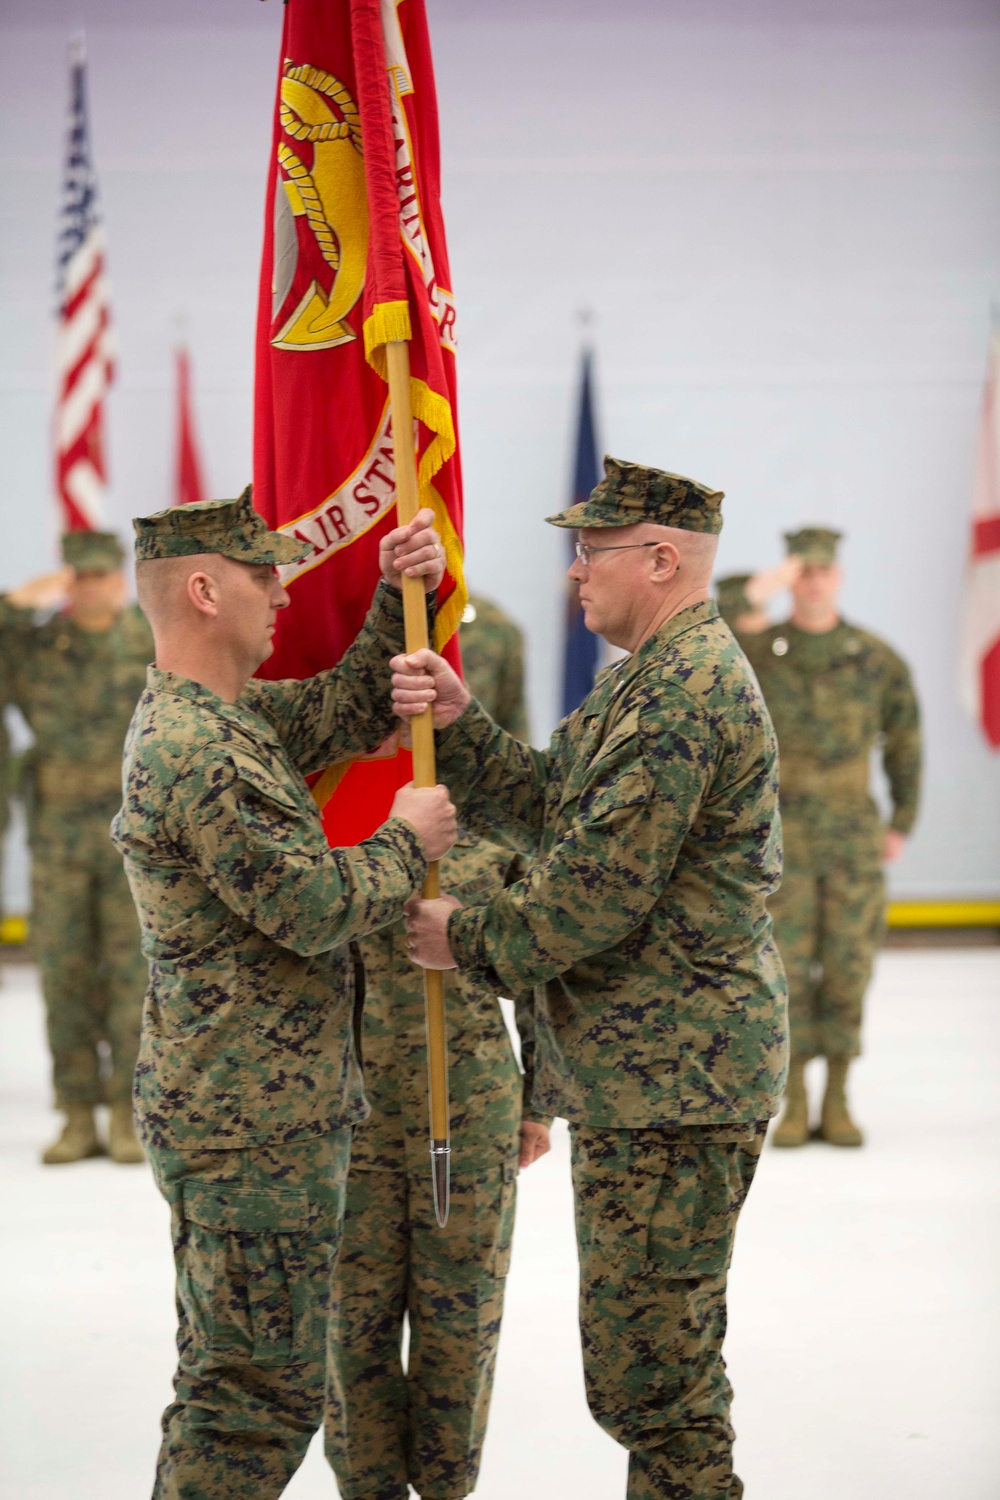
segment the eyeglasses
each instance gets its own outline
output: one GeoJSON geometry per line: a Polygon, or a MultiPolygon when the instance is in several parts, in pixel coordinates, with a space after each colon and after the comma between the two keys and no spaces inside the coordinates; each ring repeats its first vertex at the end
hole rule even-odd
{"type": "Polygon", "coordinates": [[[645,548],[654,547],[661,544],[656,542],[650,542],[642,544],[629,544],[611,547],[596,547],[577,541],[575,545],[576,557],[587,567],[593,554],[601,552],[607,552],[619,550],[636,550],[645,548]]]}

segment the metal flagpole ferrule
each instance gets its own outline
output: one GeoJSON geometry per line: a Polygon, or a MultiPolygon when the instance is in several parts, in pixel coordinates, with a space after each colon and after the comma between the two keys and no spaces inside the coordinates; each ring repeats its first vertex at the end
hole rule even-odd
{"type": "Polygon", "coordinates": [[[450,1205],[450,1166],[451,1146],[448,1140],[432,1140],[430,1146],[435,1217],[439,1227],[444,1228],[448,1220],[450,1205]]]}

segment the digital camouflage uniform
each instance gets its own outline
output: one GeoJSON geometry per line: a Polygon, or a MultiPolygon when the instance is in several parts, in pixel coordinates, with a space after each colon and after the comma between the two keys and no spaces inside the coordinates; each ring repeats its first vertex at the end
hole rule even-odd
{"type": "MultiPolygon", "coordinates": [[[[780,752],[780,785],[785,857],[781,888],[769,902],[788,979],[792,1054],[797,1058],[854,1056],[860,1051],[863,1002],[884,922],[886,900],[882,856],[884,825],[869,789],[871,755],[879,747],[894,806],[889,826],[909,835],[917,813],[921,756],[918,706],[906,663],[881,639],[843,620],[823,635],[801,631],[788,621],[740,640],[755,670],[776,728],[780,752]]],[[[836,539],[836,534],[812,527],[794,537],[820,535],[836,539]]]]}
{"type": "MultiPolygon", "coordinates": [[[[515,1006],[526,1071],[522,1081],[497,1001],[497,991],[468,974],[446,976],[452,1140],[451,1207],[445,1230],[436,1224],[430,1178],[423,975],[409,960],[402,923],[369,936],[360,944],[366,979],[363,1043],[365,1090],[373,1113],[355,1132],[342,1248],[335,1271],[326,1428],[326,1449],[344,1500],[405,1500],[411,1484],[422,1497],[465,1497],[475,1486],[486,1427],[514,1219],[522,1096],[530,1106],[534,1045],[533,1004],[526,994],[515,1006]],[[404,1314],[409,1324],[409,1358],[405,1373],[401,1353],[404,1314]]],[[[460,629],[466,683],[512,733],[526,738],[521,632],[496,606],[475,598],[460,629]]],[[[441,862],[441,888],[467,904],[483,902],[502,888],[518,864],[509,851],[464,834],[441,862]]]]}
{"type": "MultiPolygon", "coordinates": [[[[263,1500],[281,1494],[322,1418],[330,1276],[340,1240],[351,1127],[367,1113],[352,1038],[354,987],[348,943],[393,919],[423,880],[426,864],[418,836],[406,822],[390,818],[372,838],[351,849],[330,849],[304,776],[344,757],[373,750],[392,729],[388,658],[403,647],[402,598],[381,584],[363,630],[338,667],[305,681],[251,681],[233,704],[190,680],[152,668],[129,731],[125,759],[125,801],[112,828],[139,910],[149,975],[134,1096],[139,1126],[158,1186],[170,1205],[177,1280],[178,1356],[174,1401],[166,1411],[154,1494],[162,1500],[263,1500]]],[[[282,563],[302,558],[304,547],[270,533],[252,510],[248,491],[238,500],[181,508],[136,522],[139,559],[221,551],[249,563],[282,563]]]]}
{"type": "MultiPolygon", "coordinates": [[[[139,945],[139,928],[120,857],[109,838],[109,824],[121,801],[121,752],[131,715],[142,690],[154,647],[148,625],[137,607],[126,608],[109,631],[89,632],[61,613],[38,625],[33,611],[17,609],[0,599],[0,653],[11,696],[35,736],[22,773],[32,859],[32,940],[41,975],[57,1105],[61,1106],[127,1103],[136,1059],[146,968],[139,945]],[[102,1079],[99,1043],[110,1045],[110,1075],[102,1079]]],[[[67,562],[82,569],[117,570],[123,561],[120,543],[111,534],[71,533],[63,541],[67,562]]]]}
{"type": "MultiPolygon", "coordinates": [[[[732,1472],[730,1393],[721,1351],[726,1319],[725,1288],[736,1220],[753,1175],[766,1124],[781,1095],[787,1053],[784,979],[765,904],[781,873],[776,748],[770,720],[744,657],[710,601],[680,611],[630,657],[601,673],[590,696],[558,729],[547,752],[530,749],[503,733],[474,703],[439,739],[439,768],[472,831],[505,840],[533,860],[528,876],[481,905],[452,913],[447,931],[459,967],[501,993],[537,984],[536,1107],[570,1119],[581,1279],[580,1310],[588,1400],[598,1422],[630,1450],[629,1497],[737,1497],[743,1488],[732,1472]]],[[[718,531],[720,495],[681,478],[606,459],[606,477],[586,502],[552,519],[566,526],[620,526],[644,519],[701,531],[718,531]]]]}

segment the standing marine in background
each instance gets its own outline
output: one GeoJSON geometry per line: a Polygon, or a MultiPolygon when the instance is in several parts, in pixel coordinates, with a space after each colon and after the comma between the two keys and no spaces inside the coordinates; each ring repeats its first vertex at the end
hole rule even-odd
{"type": "MultiPolygon", "coordinates": [[[[862,1146],[863,1134],[850,1115],[845,1087],[850,1063],[860,1053],[863,1004],[884,922],[886,906],[884,865],[898,858],[916,819],[921,763],[919,712],[907,665],[885,641],[841,619],[838,604],[843,575],[837,560],[838,531],[812,526],[785,536],[796,573],[791,583],[793,610],[790,620],[749,634],[744,622],[739,638],[755,669],[777,731],[780,755],[780,794],[785,856],[783,883],[769,903],[788,980],[792,1056],[783,1117],[774,1135],[775,1146],[803,1146],[810,1134],[804,1067],[816,1055],[827,1059],[827,1079],[818,1133],[831,1145],[862,1146]],[[871,753],[879,746],[892,800],[892,815],[886,828],[869,790],[871,753]]],[[[744,585],[750,599],[761,598],[762,574],[744,585]]],[[[777,570],[768,576],[772,592],[783,585],[777,570]]]]}
{"type": "Polygon", "coordinates": [[[463,675],[471,690],[489,715],[509,733],[525,742],[529,737],[524,686],[524,640],[520,627],[493,602],[471,594],[462,618],[460,636],[463,675]]]}
{"type": "MultiPolygon", "coordinates": [[[[366,987],[362,1052],[370,1117],[354,1130],[343,1242],[334,1274],[326,1426],[326,1450],[344,1500],[405,1500],[411,1485],[423,1497],[465,1497],[475,1488],[487,1423],[514,1220],[517,1171],[549,1150],[549,1117],[530,1111],[534,1076],[534,1010],[530,993],[514,1000],[525,1074],[521,1078],[494,989],[473,976],[453,975],[448,981],[449,1081],[454,1147],[449,1221],[442,1231],[435,1222],[427,1144],[428,1099],[423,975],[408,956],[405,930],[400,922],[361,941],[366,987]],[[409,1320],[409,1359],[404,1373],[401,1348],[404,1316],[409,1320]]],[[[522,632],[496,605],[474,597],[463,616],[460,636],[465,682],[504,729],[526,740],[522,632]]],[[[523,872],[511,853],[461,830],[455,845],[441,861],[441,887],[467,903],[484,902],[523,872]]]]}
{"type": "Polygon", "coordinates": [[[113,533],[76,531],[62,537],[65,572],[32,581],[0,599],[0,674],[8,678],[10,701],[18,707],[35,737],[23,774],[32,861],[32,932],[44,996],[56,1102],[65,1115],[65,1128],[41,1158],[48,1164],[65,1164],[100,1154],[104,1148],[96,1129],[95,1106],[110,1104],[109,1153],[117,1163],[140,1163],[143,1155],[133,1130],[130,1102],[146,976],[138,923],[121,860],[110,839],[109,825],[121,801],[122,748],[130,719],[143,687],[154,647],[148,625],[136,606],[127,606],[121,543],[113,533]],[[36,611],[67,598],[67,608],[37,624],[36,611]],[[106,1074],[100,1044],[110,1048],[110,1066],[106,1074]]]}

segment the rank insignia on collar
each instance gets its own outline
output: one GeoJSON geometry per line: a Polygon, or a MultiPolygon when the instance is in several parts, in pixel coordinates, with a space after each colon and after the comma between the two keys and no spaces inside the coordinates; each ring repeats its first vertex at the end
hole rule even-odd
{"type": "Polygon", "coordinates": [[[788,641],[785,637],[779,636],[773,640],[771,649],[775,656],[782,657],[787,654],[789,647],[788,641]]]}

